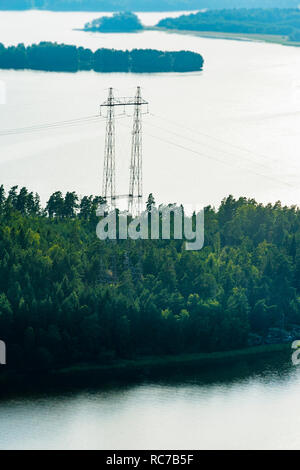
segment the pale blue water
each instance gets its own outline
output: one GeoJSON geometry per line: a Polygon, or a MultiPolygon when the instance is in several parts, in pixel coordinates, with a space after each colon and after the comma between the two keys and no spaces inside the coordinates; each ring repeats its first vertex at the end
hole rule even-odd
{"type": "Polygon", "coordinates": [[[233,369],[228,368],[187,378],[183,377],[172,381],[104,388],[100,390],[13,399],[0,402],[0,449],[171,449],[300,449],[300,406],[299,401],[300,379],[300,369],[287,364],[276,363],[276,356],[272,361],[272,369],[268,367],[270,359],[266,360],[264,366],[258,371],[252,366],[241,364],[233,369]]]}
{"type": "MultiPolygon", "coordinates": [[[[138,35],[95,35],[72,31],[95,17],[93,13],[0,12],[0,41],[6,44],[27,43],[49,40],[87,46],[93,49],[100,47],[134,48],[188,49],[201,52],[205,59],[205,70],[199,73],[150,75],[78,73],[74,75],[25,71],[0,71],[0,79],[7,87],[7,103],[0,106],[0,130],[15,128],[97,114],[109,86],[114,86],[120,96],[132,94],[137,85],[142,85],[144,95],[150,102],[151,115],[144,117],[144,194],[153,192],[157,201],[199,204],[218,204],[224,196],[230,194],[254,197],[263,202],[281,200],[285,203],[298,204],[299,198],[300,161],[297,154],[300,144],[300,49],[269,44],[206,39],[147,31],[138,35]]],[[[0,449],[31,448],[135,449],[244,448],[300,448],[300,373],[297,367],[282,371],[278,366],[279,371],[241,374],[220,381],[220,373],[207,382],[196,378],[175,383],[144,384],[104,390],[0,401],[0,449]]],[[[78,127],[14,136],[0,137],[0,183],[24,185],[41,194],[44,201],[55,190],[75,190],[80,194],[100,194],[102,177],[104,126],[102,122],[78,127]]],[[[123,195],[128,186],[131,118],[126,118],[117,124],[117,150],[118,192],[123,195]]],[[[144,23],[154,24],[162,15],[143,14],[144,23]]]]}
{"type": "MultiPolygon", "coordinates": [[[[272,44],[219,40],[148,31],[140,34],[93,34],[73,30],[96,16],[92,13],[13,12],[0,12],[0,41],[6,44],[24,42],[28,44],[42,40],[49,40],[86,46],[95,49],[100,47],[135,48],[188,49],[202,53],[205,59],[204,72],[187,74],[98,74],[94,73],[62,74],[27,71],[0,71],[0,79],[7,85],[7,105],[0,105],[0,130],[70,119],[98,114],[100,102],[105,101],[109,85],[115,87],[117,96],[134,95],[137,84],[142,86],[144,96],[150,103],[150,115],[144,117],[144,195],[153,192],[159,202],[179,202],[195,204],[218,204],[227,194],[254,197],[261,202],[275,202],[279,199],[288,204],[297,204],[299,200],[300,163],[297,150],[300,146],[300,49],[272,44]]],[[[0,137],[0,180],[8,186],[16,184],[25,185],[41,193],[43,200],[56,190],[75,190],[80,194],[99,193],[101,189],[104,140],[104,122],[32,134],[0,137]]],[[[131,116],[117,122],[117,190],[120,195],[128,192],[131,116]]],[[[141,14],[144,23],[153,24],[164,14],[141,14]]]]}

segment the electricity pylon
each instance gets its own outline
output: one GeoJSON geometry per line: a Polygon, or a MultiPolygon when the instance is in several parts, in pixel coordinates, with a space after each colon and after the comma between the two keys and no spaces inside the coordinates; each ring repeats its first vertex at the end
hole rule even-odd
{"type": "Polygon", "coordinates": [[[130,214],[134,216],[139,215],[142,211],[142,200],[143,196],[142,179],[142,115],[143,106],[149,104],[141,96],[141,88],[139,86],[134,98],[115,98],[113,94],[113,89],[109,88],[108,99],[100,106],[100,115],[103,107],[107,108],[106,121],[105,153],[104,158],[103,185],[102,196],[109,205],[112,211],[116,208],[116,200],[124,197],[128,198],[128,210],[130,214]],[[125,114],[125,106],[134,106],[131,156],[129,194],[127,195],[116,195],[115,172],[115,106],[122,106],[125,114]]]}
{"type": "Polygon", "coordinates": [[[135,98],[133,120],[132,143],[130,173],[129,195],[128,204],[128,212],[133,216],[140,215],[142,211],[143,197],[143,183],[142,160],[142,105],[147,103],[141,98],[141,88],[138,86],[135,98]]]}
{"type": "Polygon", "coordinates": [[[106,124],[105,150],[104,157],[103,184],[102,191],[102,195],[106,202],[110,201],[110,206],[112,210],[115,209],[116,201],[115,176],[115,117],[114,102],[113,89],[109,88],[108,98],[106,102],[101,105],[107,107],[106,124]]]}

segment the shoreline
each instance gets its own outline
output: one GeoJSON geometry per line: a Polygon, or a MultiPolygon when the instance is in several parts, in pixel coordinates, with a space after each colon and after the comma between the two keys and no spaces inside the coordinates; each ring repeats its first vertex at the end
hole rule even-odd
{"type": "Polygon", "coordinates": [[[251,347],[243,349],[221,352],[185,354],[170,356],[148,356],[135,359],[122,359],[103,364],[80,364],[53,370],[49,372],[42,373],[35,371],[20,373],[11,371],[0,373],[0,396],[40,392],[65,391],[77,389],[92,388],[114,383],[122,384],[139,381],[148,380],[171,376],[175,373],[183,374],[187,372],[197,373],[206,371],[211,367],[217,367],[233,365],[242,361],[252,361],[256,358],[264,358],[276,354],[288,354],[291,348],[290,344],[284,343],[251,347]]]}
{"type": "Polygon", "coordinates": [[[253,34],[241,33],[234,33],[201,31],[183,30],[165,28],[157,27],[145,27],[145,30],[159,31],[168,33],[169,34],[175,34],[188,35],[200,37],[210,39],[220,39],[240,41],[264,43],[277,44],[290,47],[300,47],[300,42],[295,42],[288,40],[286,36],[276,35],[253,34]]]}
{"type": "Polygon", "coordinates": [[[252,42],[274,44],[292,47],[300,47],[300,41],[298,42],[290,41],[287,36],[279,35],[254,34],[242,33],[212,32],[214,31],[198,31],[174,29],[165,28],[154,26],[144,26],[143,29],[134,31],[111,31],[105,32],[94,30],[87,30],[83,28],[75,28],[72,30],[77,31],[99,34],[137,34],[149,31],[158,32],[164,32],[168,34],[172,34],[187,35],[210,39],[219,39],[237,41],[252,42]]]}

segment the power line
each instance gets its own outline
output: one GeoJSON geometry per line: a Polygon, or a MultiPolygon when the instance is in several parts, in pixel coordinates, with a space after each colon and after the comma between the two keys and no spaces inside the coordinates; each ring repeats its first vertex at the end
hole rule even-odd
{"type": "MultiPolygon", "coordinates": [[[[76,119],[65,121],[61,121],[50,123],[34,126],[30,126],[22,128],[11,129],[4,131],[0,131],[0,137],[4,136],[24,134],[50,130],[64,128],[69,128],[74,127],[78,125],[92,124],[102,122],[106,120],[98,115],[89,117],[76,119]]],[[[118,116],[117,119],[121,119],[128,116],[118,116]]]]}
{"type": "MultiPolygon", "coordinates": [[[[195,150],[183,145],[175,143],[175,142],[159,137],[148,132],[144,132],[147,134],[151,137],[181,149],[202,157],[213,160],[228,166],[234,166],[228,162],[227,162],[216,157],[210,156],[195,150]]],[[[295,186],[285,182],[271,176],[260,173],[250,169],[247,171],[249,171],[258,176],[261,177],[268,179],[272,181],[288,187],[293,187],[295,186]]],[[[120,124],[123,125],[125,124],[120,124]]]]}
{"type": "MultiPolygon", "coordinates": [[[[270,157],[266,155],[259,153],[251,151],[251,150],[241,146],[234,144],[228,142],[224,140],[214,136],[208,134],[198,130],[199,129],[192,128],[164,117],[156,114],[150,113],[153,117],[156,117],[167,122],[176,126],[187,130],[193,133],[196,133],[205,137],[206,137],[223,144],[236,149],[264,159],[265,160],[270,161],[270,157]]],[[[280,160],[276,159],[271,161],[275,162],[277,162],[280,160]]]]}
{"type": "Polygon", "coordinates": [[[70,120],[51,122],[53,123],[48,123],[37,125],[24,127],[5,130],[0,132],[0,136],[14,135],[17,134],[28,133],[55,128],[65,127],[79,124],[99,121],[100,117],[95,115],[96,116],[89,116],[70,120]]]}
{"type": "MultiPolygon", "coordinates": [[[[78,125],[91,124],[105,121],[106,119],[98,115],[91,115],[73,119],[42,124],[0,131],[0,137],[12,135],[16,135],[43,131],[64,128],[70,128],[78,125]]],[[[228,146],[253,155],[257,157],[269,159],[269,158],[258,153],[255,153],[250,150],[227,142],[199,131],[177,123],[176,122],[160,116],[150,113],[153,116],[171,123],[177,126],[199,134],[228,146]]],[[[213,160],[228,166],[235,166],[232,162],[225,161],[219,158],[200,152],[189,147],[152,134],[148,132],[145,132],[151,137],[181,149],[202,157],[213,160]]],[[[229,152],[225,150],[219,149],[210,145],[196,140],[166,128],[147,122],[151,126],[158,128],[184,139],[195,143],[199,145],[204,145],[220,152],[229,154],[229,152]]],[[[259,176],[288,187],[295,187],[295,186],[268,175],[263,174],[251,169],[247,170],[259,176]]],[[[124,105],[131,104],[136,105],[136,102],[133,100],[129,102],[124,102],[119,104],[124,105]]],[[[114,117],[119,120],[129,116],[123,115],[114,117]]],[[[247,160],[253,163],[253,161],[243,156],[242,158],[247,160]]],[[[257,163],[267,168],[266,166],[258,162],[257,163]]],[[[237,155],[232,155],[237,158],[237,155]]]]}
{"type": "MultiPolygon", "coordinates": [[[[179,134],[177,130],[177,132],[173,131],[161,126],[157,126],[154,124],[147,121],[147,125],[161,129],[173,135],[178,136],[186,140],[188,140],[197,144],[202,145],[203,145],[216,151],[221,152],[228,155],[232,157],[233,156],[237,158],[241,157],[239,156],[241,155],[235,155],[231,153],[230,152],[216,147],[206,143],[204,143],[200,141],[186,136],[187,135],[179,134]]],[[[269,166],[259,162],[254,162],[256,163],[263,167],[269,170],[269,166]]],[[[253,160],[244,156],[242,158],[245,160],[250,161],[248,162],[253,163],[253,160]]]]}

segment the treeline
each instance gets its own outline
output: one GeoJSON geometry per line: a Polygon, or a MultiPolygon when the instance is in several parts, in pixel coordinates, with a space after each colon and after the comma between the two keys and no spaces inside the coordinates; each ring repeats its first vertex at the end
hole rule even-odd
{"type": "Polygon", "coordinates": [[[133,13],[129,12],[121,12],[114,14],[110,17],[105,16],[94,20],[90,22],[85,24],[84,30],[87,31],[108,33],[111,32],[133,32],[140,31],[144,29],[142,24],[137,15],[133,13]]]}
{"type": "Polygon", "coordinates": [[[226,8],[278,8],[298,7],[298,0],[0,0],[0,9],[7,10],[17,10],[36,9],[60,11],[154,11],[161,11],[194,10],[209,8],[213,9],[226,8]]]}
{"type": "Polygon", "coordinates": [[[131,51],[124,51],[112,49],[98,49],[95,53],[86,48],[48,42],[42,42],[36,45],[32,45],[27,47],[22,44],[15,46],[6,47],[0,43],[0,69],[28,69],[49,71],[76,72],[82,70],[93,70],[97,72],[121,72],[144,73],[167,72],[184,72],[197,71],[201,70],[204,62],[201,55],[190,51],[167,52],[149,49],[135,49],[131,51]]]}
{"type": "Polygon", "coordinates": [[[300,9],[231,9],[229,10],[220,10],[201,12],[195,14],[183,15],[177,18],[169,18],[161,20],[157,26],[172,29],[196,31],[209,31],[218,32],[239,33],[262,34],[281,35],[288,36],[292,39],[298,35],[300,31],[300,9]]]}
{"type": "MultiPolygon", "coordinates": [[[[97,221],[96,209],[101,199],[93,196],[78,197],[74,192],[56,192],[50,198],[45,208],[41,207],[39,197],[26,189],[13,187],[6,195],[2,185],[0,191],[0,338],[7,343],[8,368],[23,370],[47,369],[84,362],[102,363],[113,358],[133,358],[141,356],[229,350],[246,346],[250,333],[266,335],[269,328],[289,329],[291,324],[300,326],[300,210],[295,207],[283,207],[280,203],[263,205],[246,198],[235,199],[231,196],[223,200],[218,210],[208,206],[205,211],[205,246],[201,251],[187,252],[181,240],[101,241],[95,235],[97,221]]],[[[155,202],[152,195],[146,204],[149,210],[155,202]]]]}

